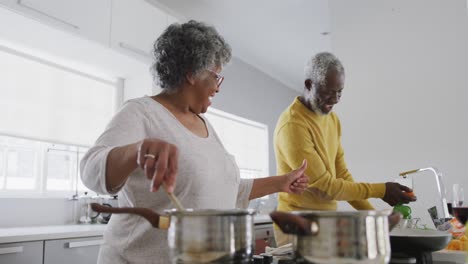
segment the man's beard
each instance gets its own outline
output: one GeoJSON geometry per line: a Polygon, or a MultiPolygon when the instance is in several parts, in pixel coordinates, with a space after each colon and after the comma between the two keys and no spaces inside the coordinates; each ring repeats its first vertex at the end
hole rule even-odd
{"type": "Polygon", "coordinates": [[[319,106],[319,99],[315,97],[312,97],[309,101],[312,109],[315,113],[322,116],[322,115],[326,115],[330,113],[331,112],[325,113],[319,106]]]}

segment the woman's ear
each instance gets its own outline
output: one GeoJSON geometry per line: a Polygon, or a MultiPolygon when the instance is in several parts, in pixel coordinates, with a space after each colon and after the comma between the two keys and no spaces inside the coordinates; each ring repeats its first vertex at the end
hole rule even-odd
{"type": "Polygon", "coordinates": [[[188,73],[187,73],[185,77],[188,83],[192,85],[194,85],[196,80],[196,76],[192,73],[190,72],[188,73]]]}

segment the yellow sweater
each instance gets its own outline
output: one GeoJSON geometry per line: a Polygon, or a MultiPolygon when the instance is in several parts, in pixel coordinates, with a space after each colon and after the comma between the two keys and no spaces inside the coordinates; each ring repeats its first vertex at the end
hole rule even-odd
{"type": "Polygon", "coordinates": [[[281,114],[274,133],[274,143],[277,166],[277,173],[281,175],[299,167],[304,159],[307,159],[308,166],[305,173],[309,178],[309,185],[307,190],[300,195],[284,193],[279,194],[278,210],[283,211],[310,210],[337,210],[337,200],[348,201],[356,210],[373,210],[372,205],[365,199],[372,198],[383,198],[385,191],[385,184],[356,183],[347,168],[341,143],[341,129],[339,119],[334,112],[327,115],[317,115],[306,107],[296,98],[292,104],[281,114]]]}

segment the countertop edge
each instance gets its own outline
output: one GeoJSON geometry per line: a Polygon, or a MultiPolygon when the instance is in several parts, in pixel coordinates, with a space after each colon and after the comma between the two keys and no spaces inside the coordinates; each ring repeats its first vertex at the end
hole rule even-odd
{"type": "Polygon", "coordinates": [[[90,237],[99,236],[103,236],[106,226],[107,225],[65,225],[61,226],[46,226],[28,227],[6,228],[0,228],[0,244],[10,243],[27,242],[47,240],[90,237]]]}
{"type": "MultiPolygon", "coordinates": [[[[102,236],[107,226],[106,224],[90,224],[88,225],[84,224],[80,225],[76,224],[77,225],[61,225],[41,226],[19,227],[0,228],[0,244],[23,242],[28,242],[46,240],[77,238],[91,237],[98,236],[102,236]]],[[[254,225],[260,225],[271,224],[272,221],[269,215],[258,215],[254,217],[254,225]]]]}

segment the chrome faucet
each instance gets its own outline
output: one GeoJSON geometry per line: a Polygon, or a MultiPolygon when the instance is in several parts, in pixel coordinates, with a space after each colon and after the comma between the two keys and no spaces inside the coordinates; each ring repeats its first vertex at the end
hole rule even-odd
{"type": "Polygon", "coordinates": [[[439,192],[441,211],[442,209],[442,215],[438,214],[439,219],[440,218],[450,218],[450,216],[448,210],[447,203],[445,195],[445,190],[442,179],[442,174],[438,172],[437,168],[431,167],[427,167],[429,168],[424,168],[402,172],[398,174],[404,178],[406,178],[408,174],[412,174],[424,171],[431,171],[434,175],[436,180],[438,192],[439,192]]]}

